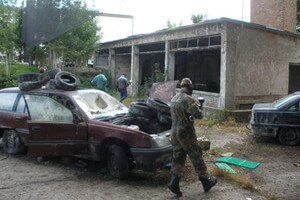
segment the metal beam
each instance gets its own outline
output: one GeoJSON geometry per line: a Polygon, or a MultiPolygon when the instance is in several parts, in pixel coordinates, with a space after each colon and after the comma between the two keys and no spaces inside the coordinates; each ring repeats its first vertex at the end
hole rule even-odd
{"type": "Polygon", "coordinates": [[[133,19],[133,16],[131,15],[127,15],[117,14],[105,13],[101,12],[103,13],[100,12],[98,15],[98,16],[113,17],[120,18],[124,18],[133,19]]]}

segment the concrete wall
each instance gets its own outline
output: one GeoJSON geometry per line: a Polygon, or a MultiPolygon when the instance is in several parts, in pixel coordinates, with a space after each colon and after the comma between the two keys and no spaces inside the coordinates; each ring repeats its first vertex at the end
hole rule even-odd
{"type": "Polygon", "coordinates": [[[232,109],[239,109],[238,104],[242,104],[262,102],[269,102],[279,98],[281,96],[288,94],[289,74],[289,63],[300,63],[300,36],[292,36],[284,34],[276,34],[272,32],[260,29],[232,24],[228,23],[227,30],[227,60],[226,69],[229,71],[226,82],[228,89],[226,92],[227,102],[227,108],[232,109]]]}
{"type": "Polygon", "coordinates": [[[120,56],[116,55],[115,57],[116,61],[115,59],[116,64],[114,65],[116,65],[115,76],[117,80],[124,72],[127,76],[127,79],[130,80],[131,78],[131,68],[130,70],[131,62],[131,58],[130,54],[129,56],[120,56]]]}
{"type": "Polygon", "coordinates": [[[298,0],[251,0],[251,22],[268,26],[280,29],[289,31],[294,32],[296,31],[296,1],[298,0]]]}

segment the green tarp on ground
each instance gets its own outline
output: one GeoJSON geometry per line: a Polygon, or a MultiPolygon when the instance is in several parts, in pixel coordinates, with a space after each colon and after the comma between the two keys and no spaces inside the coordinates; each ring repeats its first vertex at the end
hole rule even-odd
{"type": "Polygon", "coordinates": [[[236,171],[230,167],[230,166],[225,163],[215,163],[215,165],[219,168],[224,170],[230,173],[236,173],[236,171]]]}
{"type": "Polygon", "coordinates": [[[236,165],[245,167],[253,169],[260,165],[260,163],[246,160],[238,158],[230,157],[222,157],[218,159],[216,159],[216,161],[223,162],[236,165]]]}

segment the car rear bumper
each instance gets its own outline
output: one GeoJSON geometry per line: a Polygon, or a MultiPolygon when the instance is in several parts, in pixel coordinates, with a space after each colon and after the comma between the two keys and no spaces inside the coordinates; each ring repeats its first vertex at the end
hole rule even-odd
{"type": "Polygon", "coordinates": [[[170,163],[172,159],[173,147],[172,145],[167,145],[169,146],[158,148],[131,148],[131,152],[133,156],[135,163],[137,169],[150,170],[152,170],[158,168],[163,168],[166,164],[170,163]]]}
{"type": "Polygon", "coordinates": [[[279,127],[277,127],[265,125],[251,124],[251,131],[254,135],[259,136],[263,136],[274,137],[274,139],[277,135],[277,134],[279,127]]]}

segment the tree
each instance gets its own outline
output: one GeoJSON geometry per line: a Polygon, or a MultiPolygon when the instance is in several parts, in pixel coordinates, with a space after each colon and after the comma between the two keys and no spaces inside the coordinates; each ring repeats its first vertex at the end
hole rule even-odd
{"type": "Polygon", "coordinates": [[[195,24],[195,23],[199,23],[207,19],[207,14],[200,14],[194,15],[194,13],[191,17],[192,22],[195,24]]]}
{"type": "Polygon", "coordinates": [[[167,27],[168,29],[173,28],[180,26],[184,25],[183,24],[182,20],[179,24],[173,23],[168,19],[167,22],[167,27]]]}
{"type": "Polygon", "coordinates": [[[5,58],[5,73],[7,77],[9,74],[8,60],[10,56],[11,55],[12,55],[17,45],[16,44],[18,39],[17,28],[18,30],[19,18],[20,8],[15,7],[16,0],[0,0],[0,52],[1,52],[6,54],[5,58]]]}
{"type": "MultiPolygon", "coordinates": [[[[48,43],[47,47],[50,53],[52,49],[56,49],[59,53],[62,61],[68,60],[74,62],[78,66],[84,65],[87,61],[92,55],[94,51],[96,43],[100,41],[101,35],[98,34],[101,29],[97,25],[97,20],[91,20],[76,28],[71,31],[66,33],[61,37],[55,40],[48,43]]],[[[56,51],[54,56],[53,54],[53,50],[50,56],[56,57],[56,51]]],[[[61,64],[63,66],[64,61],[61,64]]]]}

